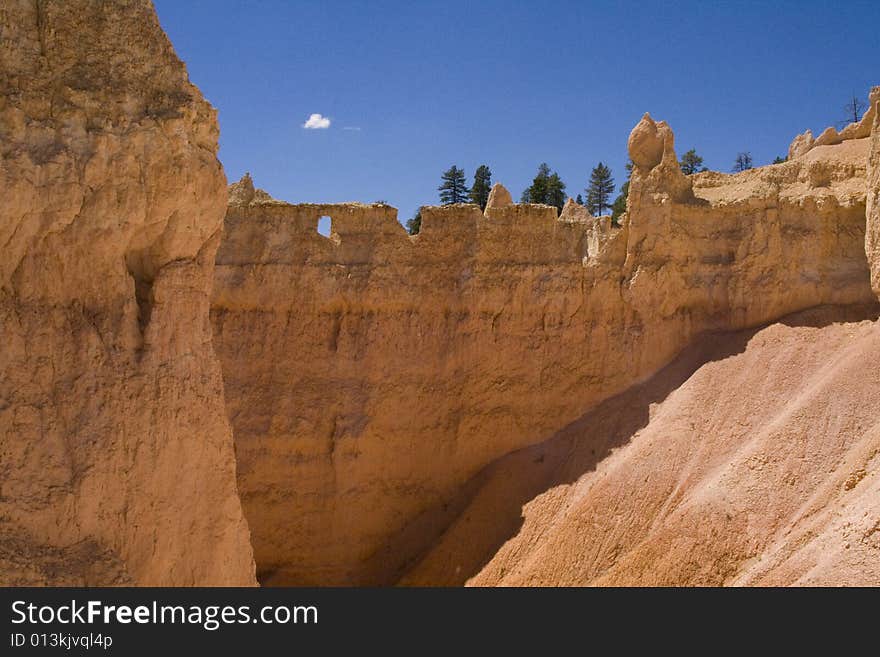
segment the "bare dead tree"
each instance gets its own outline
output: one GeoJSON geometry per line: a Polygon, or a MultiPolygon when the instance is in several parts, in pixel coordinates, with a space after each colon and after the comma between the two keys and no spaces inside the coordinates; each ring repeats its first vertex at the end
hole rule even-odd
{"type": "Polygon", "coordinates": [[[849,101],[843,106],[844,114],[844,119],[838,123],[838,127],[844,127],[850,123],[858,123],[861,119],[863,114],[867,108],[867,105],[860,99],[853,92],[849,101]]]}

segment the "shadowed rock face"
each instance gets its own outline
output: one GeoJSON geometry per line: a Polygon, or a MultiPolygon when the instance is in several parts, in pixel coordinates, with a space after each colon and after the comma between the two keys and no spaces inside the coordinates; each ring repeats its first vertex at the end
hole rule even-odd
{"type": "Polygon", "coordinates": [[[873,303],[864,245],[867,138],[817,147],[796,161],[733,175],[706,173],[685,177],[678,169],[671,128],[646,116],[630,140],[636,165],[622,229],[611,228],[598,220],[578,221],[572,211],[557,220],[553,207],[498,204],[482,214],[474,205],[423,209],[420,235],[408,237],[388,206],[289,205],[236,185],[217,259],[212,310],[215,344],[223,366],[229,415],[234,427],[242,501],[251,526],[258,570],[265,584],[355,584],[396,582],[460,512],[461,490],[481,468],[511,451],[546,439],[599,403],[659,370],[701,332],[751,327],[818,304],[873,303]],[[333,218],[329,239],[315,232],[319,216],[333,218]]]}
{"type": "Polygon", "coordinates": [[[208,295],[226,196],[224,175],[217,159],[216,114],[189,80],[147,0],[6,2],[0,12],[0,240],[0,453],[0,531],[15,540],[15,549],[0,549],[0,580],[5,584],[249,584],[254,582],[249,536],[237,496],[231,432],[223,410],[221,373],[211,346],[208,295]]]}
{"type": "Polygon", "coordinates": [[[599,405],[546,441],[497,460],[462,488],[457,519],[405,579],[404,584],[543,585],[877,585],[880,581],[880,468],[880,425],[876,412],[880,399],[880,337],[874,308],[814,308],[758,330],[707,335],[685,348],[673,362],[650,379],[599,405]]]}

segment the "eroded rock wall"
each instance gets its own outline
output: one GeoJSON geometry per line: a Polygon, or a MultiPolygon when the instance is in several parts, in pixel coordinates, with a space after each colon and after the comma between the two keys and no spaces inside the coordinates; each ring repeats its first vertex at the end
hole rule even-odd
{"type": "Polygon", "coordinates": [[[880,297],[880,86],[873,88],[870,97],[871,108],[868,113],[873,113],[873,120],[868,159],[867,214],[866,245],[866,251],[871,268],[871,274],[872,286],[876,294],[880,297]]]}
{"type": "Polygon", "coordinates": [[[453,501],[473,474],[505,453],[548,438],[596,404],[654,373],[701,332],[753,326],[816,305],[873,302],[864,245],[867,138],[815,148],[796,161],[733,175],[710,173],[685,178],[677,168],[671,129],[646,117],[630,138],[630,152],[637,165],[630,188],[630,206],[621,229],[555,215],[554,208],[492,203],[484,216],[474,205],[422,209],[422,233],[411,239],[388,206],[285,204],[256,193],[247,179],[235,187],[217,260],[212,312],[216,347],[223,366],[229,413],[235,432],[242,499],[251,526],[258,569],[265,583],[353,584],[394,582],[460,512],[453,501]],[[314,230],[321,215],[332,217],[332,235],[326,239],[314,230]]]}
{"type": "Polygon", "coordinates": [[[469,502],[422,562],[408,572],[404,584],[497,586],[624,585],[634,586],[765,585],[877,586],[880,582],[880,428],[880,336],[875,315],[849,307],[820,307],[783,318],[779,323],[734,333],[714,333],[697,339],[656,375],[599,405],[549,440],[498,459],[462,489],[469,502]]]}
{"type": "Polygon", "coordinates": [[[0,9],[0,222],[0,518],[4,543],[0,555],[0,580],[5,584],[249,584],[255,582],[248,532],[237,495],[231,430],[224,414],[221,372],[212,350],[208,299],[226,196],[224,175],[217,159],[216,114],[187,77],[147,0],[5,2],[0,9]]]}

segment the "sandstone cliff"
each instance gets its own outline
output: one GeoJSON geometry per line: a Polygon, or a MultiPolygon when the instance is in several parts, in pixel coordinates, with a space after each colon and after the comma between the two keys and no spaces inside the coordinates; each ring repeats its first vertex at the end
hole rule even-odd
{"type": "Polygon", "coordinates": [[[569,202],[559,218],[549,206],[516,205],[502,185],[493,188],[485,214],[469,205],[422,209],[422,232],[410,238],[387,205],[294,205],[274,200],[247,177],[228,190],[218,161],[216,114],[188,79],[147,0],[41,0],[0,6],[0,341],[0,584],[254,584],[254,555],[262,582],[273,584],[772,583],[877,584],[878,527],[877,328],[875,295],[880,288],[880,88],[861,122],[795,138],[788,162],[734,175],[679,172],[671,126],[645,115],[628,139],[634,168],[627,211],[619,228],[569,202]],[[315,231],[320,216],[333,218],[329,239],[315,231]],[[766,329],[753,328],[807,308],[766,329]]]}
{"type": "Polygon", "coordinates": [[[870,97],[870,106],[869,113],[873,113],[873,120],[868,161],[866,252],[871,266],[872,278],[872,286],[876,294],[880,297],[880,86],[873,88],[870,97]]]}
{"type": "Polygon", "coordinates": [[[422,209],[422,233],[409,238],[388,206],[285,204],[239,188],[229,208],[215,273],[212,319],[237,446],[241,492],[262,580],[267,583],[352,584],[395,582],[462,510],[462,489],[481,468],[513,450],[545,440],[597,404],[659,370],[701,333],[752,327],[818,304],[861,304],[873,302],[865,250],[867,137],[814,148],[795,161],[733,175],[707,173],[685,178],[678,169],[671,128],[646,116],[630,137],[630,153],[635,164],[628,211],[619,230],[567,214],[557,219],[553,208],[511,204],[499,190],[484,216],[474,205],[422,209]],[[315,232],[319,216],[333,219],[330,239],[315,232]]]}
{"type": "Polygon", "coordinates": [[[0,454],[0,582],[7,584],[253,584],[252,552],[237,493],[231,431],[224,414],[221,373],[212,349],[207,300],[226,197],[224,176],[217,158],[216,114],[189,80],[147,0],[6,2],[0,10],[0,240],[0,454]]]}
{"type": "Polygon", "coordinates": [[[875,321],[851,321],[865,315],[826,307],[801,313],[758,331],[718,333],[696,341],[657,375],[598,406],[547,441],[498,460],[463,488],[462,514],[404,581],[408,584],[545,585],[878,585],[880,574],[880,425],[876,412],[880,399],[880,332],[875,321]]]}

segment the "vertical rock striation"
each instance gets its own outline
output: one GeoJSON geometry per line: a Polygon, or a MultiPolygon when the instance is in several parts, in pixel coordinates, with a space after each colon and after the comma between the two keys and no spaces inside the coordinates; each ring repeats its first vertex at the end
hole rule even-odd
{"type": "Polygon", "coordinates": [[[221,372],[212,350],[208,298],[226,196],[224,176],[217,157],[216,113],[189,81],[147,0],[42,0],[4,3],[0,10],[0,235],[0,515],[0,581],[6,584],[249,584],[254,582],[249,536],[237,495],[231,431],[224,414],[221,372]]]}
{"type": "Polygon", "coordinates": [[[868,156],[868,163],[866,250],[871,269],[871,279],[874,292],[880,297],[880,85],[872,89],[869,99],[870,107],[866,116],[872,115],[873,119],[870,137],[870,148],[868,156]]]}

